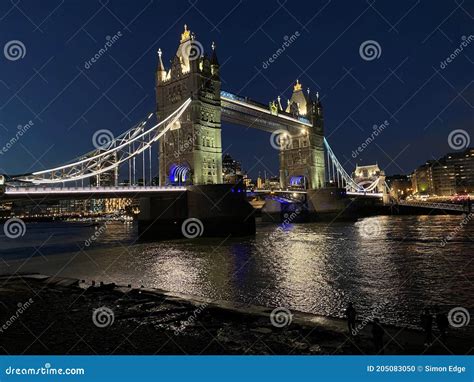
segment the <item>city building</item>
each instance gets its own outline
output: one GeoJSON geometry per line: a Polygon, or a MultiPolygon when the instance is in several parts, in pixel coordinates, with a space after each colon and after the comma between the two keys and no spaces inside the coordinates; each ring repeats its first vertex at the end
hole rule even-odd
{"type": "Polygon", "coordinates": [[[391,176],[386,176],[386,182],[390,189],[390,196],[396,199],[404,199],[408,196],[412,195],[413,191],[412,184],[411,175],[395,175],[391,176]]]}
{"type": "Polygon", "coordinates": [[[464,151],[456,153],[449,153],[438,160],[430,160],[415,170],[411,176],[413,193],[419,195],[426,195],[449,196],[459,194],[468,194],[474,192],[474,148],[469,148],[464,151]]]}
{"type": "Polygon", "coordinates": [[[224,154],[222,162],[223,178],[223,182],[229,184],[235,184],[240,182],[243,180],[243,176],[241,163],[233,159],[230,154],[224,154]]]}

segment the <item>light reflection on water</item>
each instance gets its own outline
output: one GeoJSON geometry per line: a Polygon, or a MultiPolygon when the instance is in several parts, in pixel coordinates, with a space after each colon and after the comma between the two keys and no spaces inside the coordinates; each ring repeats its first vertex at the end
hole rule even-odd
{"type": "Polygon", "coordinates": [[[146,243],[135,243],[136,227],[119,223],[109,224],[104,234],[86,250],[81,252],[85,240],[94,232],[94,228],[63,224],[29,224],[22,240],[10,240],[0,237],[0,255],[8,266],[0,261],[2,272],[33,271],[101,281],[144,286],[232,301],[269,306],[282,306],[302,311],[341,317],[348,301],[353,301],[361,313],[369,315],[373,304],[388,301],[388,306],[380,313],[384,322],[417,324],[421,306],[437,304],[448,307],[461,306],[471,309],[474,295],[472,266],[468,265],[472,255],[474,231],[472,223],[467,224],[444,248],[440,245],[442,238],[457,228],[462,220],[460,216],[382,216],[363,219],[357,222],[296,224],[284,232],[274,225],[258,225],[256,236],[242,239],[201,239],[146,243]],[[25,258],[35,252],[32,246],[37,248],[36,255],[25,262],[25,258]]]}

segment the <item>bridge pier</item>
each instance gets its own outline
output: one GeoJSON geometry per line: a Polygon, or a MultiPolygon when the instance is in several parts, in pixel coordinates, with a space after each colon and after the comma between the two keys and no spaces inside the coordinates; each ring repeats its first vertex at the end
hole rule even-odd
{"type": "Polygon", "coordinates": [[[138,226],[140,239],[164,240],[169,239],[207,237],[245,236],[255,234],[255,220],[253,207],[248,203],[244,190],[240,187],[231,185],[199,185],[187,187],[186,191],[173,195],[164,195],[152,196],[140,199],[140,213],[138,219],[138,226]]]}

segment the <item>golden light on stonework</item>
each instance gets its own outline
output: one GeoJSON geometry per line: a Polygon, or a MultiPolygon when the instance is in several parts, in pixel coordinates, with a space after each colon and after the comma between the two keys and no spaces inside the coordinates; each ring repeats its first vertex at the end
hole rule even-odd
{"type": "Polygon", "coordinates": [[[302,85],[300,84],[298,79],[297,78],[296,84],[294,86],[294,91],[298,91],[302,90],[302,85]]]}
{"type": "Polygon", "coordinates": [[[188,28],[186,24],[184,26],[184,30],[182,34],[181,33],[181,38],[180,42],[182,43],[190,39],[190,30],[188,30],[188,28]]]}

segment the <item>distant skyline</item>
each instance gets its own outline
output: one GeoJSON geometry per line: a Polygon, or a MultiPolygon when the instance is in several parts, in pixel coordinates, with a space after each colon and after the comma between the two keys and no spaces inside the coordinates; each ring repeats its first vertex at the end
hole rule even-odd
{"type": "MultiPolygon", "coordinates": [[[[3,2],[0,7],[1,48],[13,41],[20,41],[24,47],[24,57],[11,61],[2,48],[0,86],[0,147],[17,135],[18,127],[34,122],[16,143],[0,155],[0,173],[12,174],[43,169],[66,162],[93,149],[92,138],[97,129],[110,129],[115,137],[155,110],[155,72],[159,47],[167,67],[176,50],[185,23],[209,54],[212,41],[216,43],[223,89],[266,104],[280,95],[285,105],[297,78],[312,94],[319,91],[324,109],[326,138],[348,172],[353,170],[356,164],[377,164],[389,174],[407,174],[428,160],[437,159],[454,150],[448,145],[448,136],[454,129],[462,129],[472,136],[473,104],[472,68],[474,53],[470,35],[474,4],[453,2],[403,1],[394,3],[358,1],[347,2],[327,1],[277,2],[273,1],[224,3],[218,6],[213,1],[181,2],[108,2],[50,1],[41,3],[24,0],[19,3],[3,2]],[[355,158],[352,154],[385,120],[388,126],[355,158]],[[379,48],[375,56],[364,56],[363,45],[371,40],[379,48]],[[107,50],[91,60],[107,44],[107,50]]],[[[278,152],[270,145],[268,133],[223,123],[222,129],[223,153],[230,153],[254,179],[266,170],[269,175],[278,175],[278,152]]]]}

